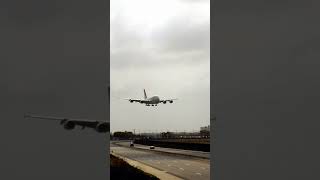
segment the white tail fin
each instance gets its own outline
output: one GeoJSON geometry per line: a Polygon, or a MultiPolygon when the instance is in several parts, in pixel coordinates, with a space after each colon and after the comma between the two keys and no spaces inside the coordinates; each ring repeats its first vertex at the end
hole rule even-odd
{"type": "Polygon", "coordinates": [[[144,99],[147,99],[147,95],[145,89],[144,90],[144,99]]]}

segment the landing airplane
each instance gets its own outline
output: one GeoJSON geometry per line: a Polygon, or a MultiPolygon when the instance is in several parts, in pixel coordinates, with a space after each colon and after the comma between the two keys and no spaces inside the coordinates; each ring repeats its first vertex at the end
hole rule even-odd
{"type": "Polygon", "coordinates": [[[94,129],[98,132],[101,133],[109,132],[110,130],[110,124],[109,122],[93,120],[76,119],[72,119],[66,118],[56,117],[42,116],[25,114],[24,117],[25,118],[36,118],[40,119],[53,120],[60,121],[60,124],[64,126],[65,129],[69,130],[74,129],[76,125],[83,127],[81,128],[83,129],[86,127],[94,129]]]}
{"type": "MultiPolygon", "coordinates": [[[[110,132],[110,123],[105,121],[95,120],[74,119],[68,118],[56,117],[42,116],[36,115],[26,114],[25,113],[24,118],[35,118],[40,119],[53,120],[60,121],[60,124],[64,126],[65,129],[69,130],[74,129],[76,125],[81,126],[83,130],[84,129],[87,127],[87,128],[91,128],[95,130],[100,133],[110,132]]],[[[108,85],[108,98],[110,104],[110,85],[108,85]]]]}
{"type": "Polygon", "coordinates": [[[176,99],[170,99],[160,100],[159,96],[153,96],[149,98],[147,96],[145,89],[144,90],[144,99],[136,99],[126,98],[126,100],[130,100],[128,101],[132,103],[134,102],[138,102],[142,104],[146,104],[146,106],[157,106],[157,104],[161,103],[166,104],[166,102],[173,103],[173,100],[178,100],[176,99]]]}

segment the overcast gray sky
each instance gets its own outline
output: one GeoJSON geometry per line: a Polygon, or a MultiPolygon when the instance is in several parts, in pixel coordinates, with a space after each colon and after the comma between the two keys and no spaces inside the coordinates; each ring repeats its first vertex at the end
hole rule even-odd
{"type": "Polygon", "coordinates": [[[210,105],[210,0],[199,1],[185,0],[161,0],[156,1],[144,0],[112,0],[110,10],[110,52],[111,60],[110,64],[111,98],[111,131],[136,129],[141,132],[157,132],[169,130],[174,131],[186,131],[199,130],[199,127],[209,125],[210,105]],[[179,98],[172,104],[161,104],[156,107],[147,107],[138,103],[132,104],[120,98],[143,98],[143,88],[145,88],[148,96],[158,95],[162,98],[179,98]]]}

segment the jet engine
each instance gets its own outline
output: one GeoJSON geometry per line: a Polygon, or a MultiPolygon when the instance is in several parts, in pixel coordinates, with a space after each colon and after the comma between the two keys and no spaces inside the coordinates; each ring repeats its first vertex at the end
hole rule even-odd
{"type": "Polygon", "coordinates": [[[163,101],[163,104],[166,104],[166,101],[163,101]]]}
{"type": "Polygon", "coordinates": [[[130,99],[130,101],[129,99],[130,103],[133,103],[133,100],[130,99]]]}
{"type": "Polygon", "coordinates": [[[75,123],[71,121],[67,121],[66,123],[65,121],[64,128],[68,130],[74,129],[76,124],[75,123]]]}
{"type": "Polygon", "coordinates": [[[109,124],[109,123],[104,122],[102,123],[97,124],[96,128],[95,128],[97,132],[104,133],[105,132],[109,132],[110,125],[109,124]]]}
{"type": "Polygon", "coordinates": [[[168,102],[173,103],[173,101],[171,100],[168,102]]]}

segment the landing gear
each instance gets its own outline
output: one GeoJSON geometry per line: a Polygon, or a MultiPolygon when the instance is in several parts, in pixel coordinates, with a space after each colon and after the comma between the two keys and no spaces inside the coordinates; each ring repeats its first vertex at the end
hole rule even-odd
{"type": "Polygon", "coordinates": [[[157,106],[157,104],[146,104],[146,106],[157,106]]]}

